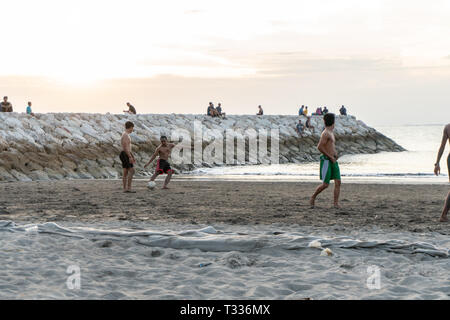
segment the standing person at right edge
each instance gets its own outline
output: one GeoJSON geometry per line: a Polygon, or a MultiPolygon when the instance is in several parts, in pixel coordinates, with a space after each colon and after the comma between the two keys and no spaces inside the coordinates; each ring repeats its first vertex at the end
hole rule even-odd
{"type": "Polygon", "coordinates": [[[125,130],[122,135],[121,142],[122,150],[119,156],[122,163],[123,171],[123,192],[128,193],[134,193],[136,192],[131,190],[132,179],[135,172],[134,165],[136,162],[134,157],[131,151],[131,140],[130,135],[134,129],[134,124],[128,120],[125,124],[125,130]]]}
{"type": "MultiPolygon", "coordinates": [[[[438,176],[440,172],[440,160],[444,152],[447,141],[450,143],[450,123],[445,126],[443,133],[443,135],[440,147],[435,165],[434,172],[438,176]]],[[[447,215],[450,208],[450,190],[449,192],[446,199],[443,210],[441,215],[440,222],[447,222],[448,220],[447,215]]],[[[449,178],[449,183],[450,181],[450,152],[447,158],[447,163],[449,178]]]]}

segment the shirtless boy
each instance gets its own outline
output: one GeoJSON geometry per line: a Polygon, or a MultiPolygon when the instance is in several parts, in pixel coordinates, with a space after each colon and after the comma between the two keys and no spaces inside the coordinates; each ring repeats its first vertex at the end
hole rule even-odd
{"type": "Polygon", "coordinates": [[[330,180],[335,180],[334,199],[334,207],[339,209],[339,202],[338,204],[341,183],[340,170],[337,161],[338,158],[335,147],[335,137],[333,132],[335,125],[335,115],[332,113],[328,113],[324,116],[325,128],[323,131],[318,145],[318,149],[322,154],[320,158],[320,176],[322,183],[316,190],[310,200],[310,206],[314,208],[316,197],[329,186],[330,180]]]}
{"type": "MultiPolygon", "coordinates": [[[[444,129],[440,148],[438,152],[437,160],[435,164],[434,173],[439,176],[440,170],[440,160],[444,152],[447,141],[450,143],[450,124],[447,124],[444,129]]],[[[443,210],[441,215],[440,222],[447,222],[448,220],[447,215],[450,208],[450,192],[449,192],[446,199],[443,210]]],[[[450,180],[450,152],[447,158],[447,163],[449,178],[449,182],[450,180]]]]}
{"type": "Polygon", "coordinates": [[[127,193],[134,193],[136,192],[131,190],[132,179],[135,172],[134,165],[136,162],[134,157],[131,151],[131,140],[130,135],[134,129],[134,124],[129,121],[125,123],[125,130],[122,135],[121,142],[122,150],[119,156],[122,163],[123,171],[123,191],[127,193]]]}
{"type": "Polygon", "coordinates": [[[154,153],[148,162],[144,167],[145,168],[158,156],[157,164],[155,172],[149,181],[154,181],[159,174],[166,173],[167,176],[164,182],[163,189],[168,189],[167,185],[169,184],[173,171],[170,166],[168,159],[175,144],[171,143],[168,143],[166,136],[161,136],[160,140],[161,144],[157,147],[154,153]]]}

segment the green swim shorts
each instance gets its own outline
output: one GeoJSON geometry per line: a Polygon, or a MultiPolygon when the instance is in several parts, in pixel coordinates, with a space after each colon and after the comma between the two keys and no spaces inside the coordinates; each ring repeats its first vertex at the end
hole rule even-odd
{"type": "Polygon", "coordinates": [[[320,179],[321,179],[323,183],[329,184],[331,180],[339,180],[341,179],[339,166],[337,162],[333,163],[327,156],[323,155],[321,155],[320,160],[320,179]]]}

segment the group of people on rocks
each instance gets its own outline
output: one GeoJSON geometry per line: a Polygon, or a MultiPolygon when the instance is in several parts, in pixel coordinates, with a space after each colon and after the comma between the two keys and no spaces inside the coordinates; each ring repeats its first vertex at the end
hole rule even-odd
{"type": "MultiPolygon", "coordinates": [[[[11,103],[11,102],[8,101],[8,97],[4,95],[2,103],[1,101],[0,104],[0,112],[13,112],[13,107],[11,103]]],[[[34,116],[34,113],[33,113],[31,108],[32,104],[33,103],[29,101],[27,104],[26,111],[27,114],[30,115],[34,116]]]]}
{"type": "MultiPolygon", "coordinates": [[[[304,124],[301,119],[297,124],[296,129],[297,133],[302,137],[305,129],[314,131],[315,127],[311,123],[311,116],[308,115],[308,106],[302,105],[299,109],[299,116],[306,116],[307,118],[304,124]]],[[[213,117],[225,118],[225,114],[222,110],[221,103],[218,103],[217,107],[214,107],[214,104],[210,101],[207,110],[207,115],[213,117]]],[[[329,113],[329,109],[326,106],[322,107],[317,107],[316,112],[311,114],[313,116],[323,116],[329,113]]],[[[340,115],[347,116],[347,110],[343,104],[339,110],[340,115]]],[[[258,111],[257,116],[265,115],[261,105],[258,105],[258,111]]]]}
{"type": "MultiPolygon", "coordinates": [[[[211,102],[209,102],[209,105],[207,109],[207,113],[205,113],[209,116],[214,117],[226,118],[226,114],[222,111],[221,103],[218,103],[217,107],[214,107],[214,104],[211,102]]],[[[261,105],[259,105],[258,108],[258,112],[256,115],[260,116],[264,115],[264,113],[261,105]]]]}
{"type": "Polygon", "coordinates": [[[315,127],[311,125],[311,118],[309,115],[306,120],[304,125],[300,119],[296,126],[296,130],[299,135],[302,136],[303,134],[305,129],[310,129],[308,130],[314,131],[315,127]]]}
{"type": "MultiPolygon", "coordinates": [[[[321,116],[325,115],[330,112],[326,106],[322,107],[318,107],[315,112],[310,115],[314,115],[312,116],[316,115],[321,116]]],[[[300,116],[305,115],[303,116],[308,116],[309,114],[308,106],[306,106],[302,105],[299,109],[298,115],[299,114],[300,116]]],[[[339,109],[340,115],[344,115],[345,116],[347,115],[347,111],[344,105],[341,105],[343,106],[339,109]]]]}
{"type": "MultiPolygon", "coordinates": [[[[226,118],[226,113],[222,111],[221,103],[217,103],[219,104],[215,108],[213,103],[209,101],[209,105],[207,109],[207,115],[213,117],[226,118]]],[[[3,100],[0,104],[0,112],[13,112],[13,107],[7,96],[4,96],[3,100]]],[[[136,108],[129,102],[126,103],[128,110],[122,110],[126,114],[137,114],[136,108]]],[[[320,107],[315,110],[317,111],[311,115],[324,115],[329,112],[326,106],[324,108],[320,107]]],[[[308,117],[308,106],[302,105],[299,111],[299,115],[303,115],[308,117]]],[[[34,114],[32,111],[32,102],[28,101],[26,109],[26,114],[34,116],[34,114]]],[[[258,112],[256,115],[260,116],[264,115],[264,113],[261,104],[258,107],[258,112]]],[[[341,115],[347,115],[346,109],[344,105],[339,109],[341,115]]],[[[306,123],[306,128],[312,128],[308,119],[306,123]]],[[[302,127],[300,121],[297,127],[302,127]]]]}
{"type": "MultiPolygon", "coordinates": [[[[299,113],[298,111],[299,116],[304,116],[308,117],[304,125],[301,119],[298,123],[297,122],[296,129],[297,133],[301,136],[303,135],[305,129],[308,129],[314,131],[314,127],[311,124],[311,116],[308,115],[308,106],[306,106],[302,105],[299,109],[299,113]]],[[[324,116],[329,113],[328,109],[325,105],[322,109],[322,106],[317,108],[315,113],[312,113],[312,116],[324,116]]],[[[347,116],[347,111],[344,105],[343,104],[339,110],[340,114],[340,115],[347,116]]]]}
{"type": "Polygon", "coordinates": [[[207,109],[207,115],[213,117],[226,118],[226,116],[225,112],[222,111],[221,103],[218,103],[217,107],[214,107],[214,104],[211,102],[209,102],[209,105],[207,109]]]}
{"type": "MultiPolygon", "coordinates": [[[[2,102],[0,102],[0,112],[13,112],[13,107],[7,96],[4,96],[2,102]]],[[[129,114],[136,114],[136,109],[128,102],[127,101],[128,110],[124,110],[123,112],[129,114]]],[[[26,114],[33,116],[35,115],[32,110],[32,102],[28,101],[26,109],[26,114]]]]}

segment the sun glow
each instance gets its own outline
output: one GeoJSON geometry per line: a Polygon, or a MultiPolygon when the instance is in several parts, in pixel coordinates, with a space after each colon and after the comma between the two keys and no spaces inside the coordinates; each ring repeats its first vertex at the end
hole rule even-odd
{"type": "Polygon", "coordinates": [[[326,65],[331,60],[350,60],[365,57],[369,61],[388,58],[401,61],[403,67],[448,66],[450,59],[442,59],[450,53],[450,43],[443,40],[450,29],[447,17],[450,12],[448,1],[435,0],[433,6],[424,6],[420,1],[408,0],[408,16],[399,20],[396,16],[405,10],[402,5],[383,0],[364,2],[353,0],[334,1],[322,0],[317,2],[280,0],[276,1],[245,1],[231,0],[225,3],[201,0],[164,2],[155,0],[122,2],[101,0],[95,1],[18,0],[5,3],[1,10],[8,13],[2,17],[2,41],[8,49],[2,51],[0,62],[0,75],[15,75],[48,77],[69,85],[88,86],[105,79],[118,78],[146,78],[164,74],[188,77],[221,77],[266,76],[275,68],[286,70],[308,61],[310,57],[322,57],[326,65]],[[422,15],[430,19],[421,19],[422,15]]]}

